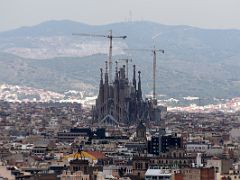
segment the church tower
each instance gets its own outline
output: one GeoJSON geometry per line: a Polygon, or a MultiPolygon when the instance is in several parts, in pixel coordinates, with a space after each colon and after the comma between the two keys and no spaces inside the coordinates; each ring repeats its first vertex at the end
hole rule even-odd
{"type": "Polygon", "coordinates": [[[137,127],[136,132],[136,139],[139,141],[143,141],[141,142],[146,141],[146,125],[145,127],[143,123],[141,120],[137,127]]]}

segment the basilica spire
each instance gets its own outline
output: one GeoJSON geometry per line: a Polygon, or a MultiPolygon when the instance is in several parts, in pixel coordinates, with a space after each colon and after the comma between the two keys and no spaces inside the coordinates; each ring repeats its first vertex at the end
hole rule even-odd
{"type": "Polygon", "coordinates": [[[103,70],[104,69],[100,68],[100,86],[104,85],[103,84],[103,70]]]}
{"type": "Polygon", "coordinates": [[[138,88],[137,93],[138,91],[137,95],[138,93],[138,98],[137,96],[138,100],[141,100],[142,99],[142,95],[141,84],[141,71],[138,71],[138,88]]]}
{"type": "Polygon", "coordinates": [[[109,62],[105,61],[105,84],[108,84],[108,63],[109,62]]]}
{"type": "Polygon", "coordinates": [[[118,80],[118,63],[119,62],[115,61],[116,65],[115,70],[115,80],[118,80]]]}
{"type": "Polygon", "coordinates": [[[133,65],[133,83],[134,89],[136,92],[136,67],[137,66],[133,65]]]}

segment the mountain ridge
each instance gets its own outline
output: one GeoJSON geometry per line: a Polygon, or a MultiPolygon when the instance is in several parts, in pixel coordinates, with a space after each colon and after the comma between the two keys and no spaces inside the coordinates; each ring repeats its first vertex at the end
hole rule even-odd
{"type": "Polygon", "coordinates": [[[158,94],[165,94],[172,97],[183,96],[228,97],[240,96],[240,73],[238,69],[240,68],[240,53],[238,47],[240,47],[240,30],[220,30],[196,28],[191,26],[171,25],[164,25],[152,22],[139,22],[117,23],[97,26],[69,21],[50,21],[35,26],[0,33],[0,68],[1,77],[0,81],[12,84],[31,85],[35,87],[61,91],[69,89],[74,89],[81,90],[77,86],[82,83],[91,89],[97,89],[99,77],[96,73],[99,72],[99,68],[103,66],[107,56],[102,54],[108,54],[108,42],[106,39],[89,37],[72,36],[72,33],[88,33],[107,34],[109,29],[112,29],[115,35],[128,35],[127,39],[122,41],[118,40],[113,42],[114,61],[127,56],[132,58],[134,62],[143,73],[145,85],[145,93],[151,92],[151,73],[148,72],[153,68],[151,64],[152,58],[151,53],[137,52],[127,52],[122,49],[135,48],[152,48],[154,44],[158,48],[165,49],[166,54],[157,56],[157,84],[158,94]],[[65,67],[69,67],[64,77],[61,72],[65,67]],[[15,58],[17,63],[16,67],[10,61],[15,58]],[[153,42],[153,36],[158,36],[153,42]],[[8,56],[8,54],[13,54],[18,56],[8,56]],[[9,72],[3,68],[9,67],[9,72]],[[31,74],[35,67],[35,74],[31,74]],[[63,79],[67,79],[65,85],[63,79]],[[78,63],[79,59],[83,63],[78,63]],[[24,66],[19,66],[22,62],[24,66]],[[74,69],[74,73],[69,70],[74,69]]]}
{"type": "Polygon", "coordinates": [[[153,21],[146,20],[132,21],[121,21],[109,23],[99,24],[91,24],[83,22],[66,19],[56,20],[52,19],[54,20],[49,20],[45,21],[32,25],[25,26],[21,26],[17,28],[13,28],[8,30],[0,31],[0,34],[3,33],[16,30],[23,28],[29,28],[36,27],[48,24],[52,25],[53,24],[60,24],[65,23],[79,25],[89,26],[94,27],[114,25],[123,24],[142,24],[142,23],[146,24],[146,23],[155,25],[164,26],[174,27],[193,28],[203,30],[216,30],[223,31],[227,30],[236,31],[240,31],[240,29],[236,28],[211,28],[194,26],[190,25],[182,24],[165,24],[153,21]]]}

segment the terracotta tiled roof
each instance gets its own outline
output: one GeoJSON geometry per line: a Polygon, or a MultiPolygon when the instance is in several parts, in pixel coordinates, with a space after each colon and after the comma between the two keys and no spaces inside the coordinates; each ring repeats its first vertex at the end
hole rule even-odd
{"type": "Polygon", "coordinates": [[[107,157],[104,155],[105,154],[99,151],[86,151],[87,153],[93,156],[97,159],[102,159],[107,157]]]}

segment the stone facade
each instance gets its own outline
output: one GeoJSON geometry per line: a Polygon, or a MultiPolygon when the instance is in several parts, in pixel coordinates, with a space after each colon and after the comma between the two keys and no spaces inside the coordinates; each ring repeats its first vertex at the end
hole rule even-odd
{"type": "Polygon", "coordinates": [[[93,108],[93,122],[101,122],[101,124],[112,121],[110,123],[117,124],[121,123],[124,124],[132,124],[141,120],[146,122],[147,121],[153,121],[160,120],[161,112],[161,107],[157,106],[156,101],[148,100],[143,100],[142,96],[141,79],[141,73],[142,72],[138,71],[138,82],[136,79],[136,68],[133,64],[133,75],[132,82],[130,82],[126,75],[125,66],[121,67],[119,71],[116,66],[115,77],[113,83],[109,82],[108,75],[108,68],[106,62],[106,68],[104,77],[103,81],[103,71],[101,68],[101,75],[99,88],[99,92],[98,96],[96,100],[96,104],[93,108]]]}

